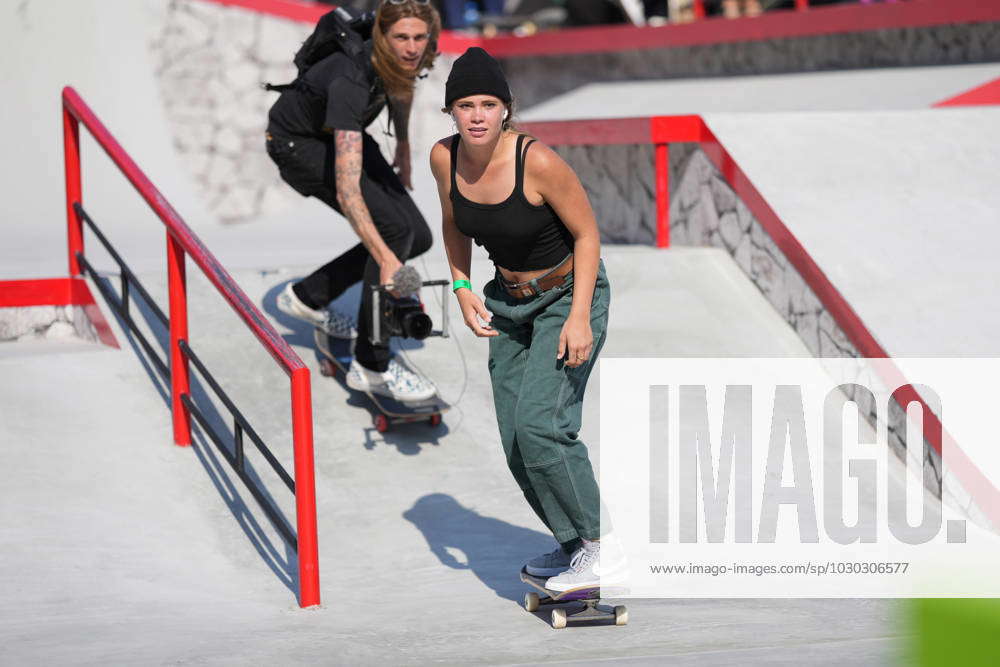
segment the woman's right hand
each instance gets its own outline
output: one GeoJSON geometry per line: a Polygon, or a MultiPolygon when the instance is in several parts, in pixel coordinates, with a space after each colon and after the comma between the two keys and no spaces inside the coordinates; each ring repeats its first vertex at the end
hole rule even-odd
{"type": "Polygon", "coordinates": [[[456,293],[465,323],[477,337],[494,337],[500,334],[489,325],[493,315],[488,311],[480,297],[468,288],[461,288],[456,293]]]}

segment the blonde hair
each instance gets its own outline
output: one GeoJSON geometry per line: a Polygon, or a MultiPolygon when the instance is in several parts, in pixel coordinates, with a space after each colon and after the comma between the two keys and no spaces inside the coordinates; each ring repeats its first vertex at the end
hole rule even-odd
{"type": "Polygon", "coordinates": [[[379,6],[372,32],[373,48],[372,63],[389,96],[406,100],[412,97],[417,74],[424,70],[432,69],[437,56],[438,39],[441,31],[441,19],[436,9],[429,3],[419,3],[411,0],[398,4],[384,2],[379,6]],[[388,41],[388,33],[394,24],[403,18],[415,18],[427,23],[429,33],[427,46],[421,61],[415,72],[408,71],[399,63],[388,41]]]}

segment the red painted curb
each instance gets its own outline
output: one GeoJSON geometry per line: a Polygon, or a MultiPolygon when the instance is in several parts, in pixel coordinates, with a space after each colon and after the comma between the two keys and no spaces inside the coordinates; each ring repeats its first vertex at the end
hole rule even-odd
{"type": "Polygon", "coordinates": [[[959,106],[1000,105],[1000,77],[992,81],[948,99],[932,105],[937,108],[959,106]]]}
{"type": "Polygon", "coordinates": [[[64,306],[69,305],[80,306],[94,327],[100,341],[109,347],[120,348],[107,321],[93,297],[85,281],[79,278],[57,278],[51,279],[0,281],[0,308],[11,308],[41,306],[64,306]]]}

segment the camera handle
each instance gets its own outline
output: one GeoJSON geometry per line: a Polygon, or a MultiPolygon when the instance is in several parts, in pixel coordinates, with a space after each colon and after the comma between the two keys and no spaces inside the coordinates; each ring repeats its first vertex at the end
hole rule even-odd
{"type": "MultiPolygon", "coordinates": [[[[378,285],[368,286],[372,292],[371,307],[372,326],[370,340],[373,344],[379,344],[381,340],[381,319],[382,297],[390,291],[386,286],[378,285]]],[[[452,283],[446,280],[434,280],[421,282],[421,287],[441,287],[442,295],[441,301],[442,311],[442,325],[440,330],[432,330],[428,337],[437,336],[444,338],[449,338],[449,296],[448,289],[452,283]]]]}

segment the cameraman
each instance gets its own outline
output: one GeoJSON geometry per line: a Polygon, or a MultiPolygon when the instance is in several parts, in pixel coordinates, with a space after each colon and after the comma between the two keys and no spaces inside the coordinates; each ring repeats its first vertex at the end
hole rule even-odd
{"type": "Polygon", "coordinates": [[[311,66],[291,89],[285,90],[269,112],[267,151],[280,170],[281,177],[302,195],[316,197],[346,217],[362,242],[299,282],[288,285],[276,300],[280,311],[312,324],[335,338],[358,338],[346,383],[355,390],[372,392],[403,400],[420,400],[434,395],[435,387],[392,359],[388,342],[371,343],[371,286],[390,284],[403,262],[427,251],[432,243],[431,231],[406,189],[412,189],[408,122],[417,74],[433,66],[441,18],[427,0],[383,0],[377,11],[374,26],[361,58],[354,59],[340,49],[311,66]],[[365,130],[388,103],[398,143],[392,169],[373,138],[365,130]],[[356,331],[349,316],[329,310],[328,305],[351,286],[364,280],[356,331]]]}

